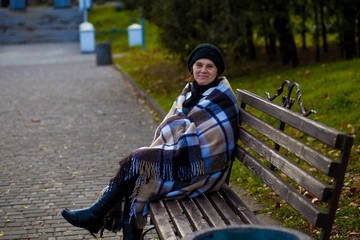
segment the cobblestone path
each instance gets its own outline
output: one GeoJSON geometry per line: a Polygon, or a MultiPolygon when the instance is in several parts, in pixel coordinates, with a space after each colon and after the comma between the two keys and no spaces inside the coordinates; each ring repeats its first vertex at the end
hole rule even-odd
{"type": "MultiPolygon", "coordinates": [[[[134,93],[118,72],[111,66],[96,67],[95,54],[80,54],[77,42],[57,44],[5,45],[0,46],[0,239],[93,239],[87,231],[73,227],[62,218],[60,211],[65,207],[72,209],[86,207],[92,204],[97,198],[98,194],[116,172],[118,167],[118,161],[132,150],[150,144],[156,125],[153,121],[154,116],[144,103],[136,100],[134,93]]],[[[107,233],[104,239],[121,239],[120,234],[107,233]]]]}

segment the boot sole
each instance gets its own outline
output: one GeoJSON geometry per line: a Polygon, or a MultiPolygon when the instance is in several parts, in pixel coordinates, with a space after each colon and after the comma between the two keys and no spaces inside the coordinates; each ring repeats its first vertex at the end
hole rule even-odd
{"type": "Polygon", "coordinates": [[[74,226],[81,228],[83,228],[89,231],[91,232],[89,233],[95,233],[99,232],[100,228],[101,230],[101,226],[99,227],[89,227],[89,225],[85,225],[79,224],[75,221],[73,221],[71,217],[70,217],[66,211],[68,211],[69,210],[65,209],[63,210],[62,210],[61,214],[64,218],[66,220],[71,224],[74,226]]]}

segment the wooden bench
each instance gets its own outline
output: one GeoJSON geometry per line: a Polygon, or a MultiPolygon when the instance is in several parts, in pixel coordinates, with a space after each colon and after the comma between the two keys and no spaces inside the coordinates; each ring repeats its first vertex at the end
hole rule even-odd
{"type": "MultiPolygon", "coordinates": [[[[281,87],[273,97],[267,99],[245,90],[237,90],[236,95],[240,103],[239,141],[234,156],[275,192],[279,196],[315,226],[322,229],[321,240],[329,239],[343,183],[349,156],[354,138],[307,117],[311,112],[306,113],[300,100],[301,94],[297,84],[284,81],[281,87]],[[288,94],[282,98],[282,106],[271,101],[283,92],[284,86],[288,86],[288,94]],[[310,141],[315,142],[320,142],[327,151],[320,151],[314,148],[317,144],[305,144],[310,141]],[[297,100],[301,114],[290,109],[297,100]],[[292,99],[290,95],[294,88],[296,88],[296,100],[292,99]],[[327,157],[322,152],[333,153],[327,157]],[[307,193],[303,193],[298,189],[305,189],[307,193]],[[251,113],[255,110],[257,116],[251,113]]],[[[151,203],[150,208],[151,219],[161,240],[181,239],[186,235],[195,231],[213,227],[221,227],[227,225],[250,224],[262,224],[250,209],[228,185],[224,184],[218,192],[207,193],[193,199],[175,200],[164,200],[151,203]]]]}

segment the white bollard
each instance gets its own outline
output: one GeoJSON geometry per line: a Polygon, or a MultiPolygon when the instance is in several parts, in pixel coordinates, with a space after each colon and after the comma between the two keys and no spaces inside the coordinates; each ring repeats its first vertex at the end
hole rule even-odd
{"type": "Polygon", "coordinates": [[[82,22],[84,23],[81,23],[79,28],[80,40],[80,51],[83,53],[90,53],[95,52],[95,29],[93,25],[91,23],[87,22],[82,22]]]}

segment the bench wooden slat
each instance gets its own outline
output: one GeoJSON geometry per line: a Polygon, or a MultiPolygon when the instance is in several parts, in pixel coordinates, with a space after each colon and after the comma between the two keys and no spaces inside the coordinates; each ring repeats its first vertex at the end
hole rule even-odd
{"type": "Polygon", "coordinates": [[[283,180],[275,173],[268,168],[264,168],[264,165],[257,159],[240,146],[237,146],[235,154],[236,158],[239,160],[248,168],[254,173],[271,188],[283,199],[293,207],[299,212],[307,219],[317,227],[324,227],[327,222],[327,214],[319,208],[313,204],[306,198],[298,192],[291,186],[283,180]]]}
{"type": "Polygon", "coordinates": [[[247,206],[238,196],[237,194],[232,191],[229,187],[224,184],[219,191],[222,195],[228,204],[236,213],[241,219],[244,223],[249,224],[262,224],[255,215],[247,206]]]}
{"type": "Polygon", "coordinates": [[[192,199],[181,199],[183,200],[179,200],[180,205],[184,211],[190,223],[194,230],[199,230],[207,228],[209,228],[209,225],[204,218],[194,202],[193,201],[192,199]]]}
{"type": "Polygon", "coordinates": [[[307,172],[302,168],[290,160],[250,133],[243,128],[239,128],[239,137],[241,141],[259,154],[289,177],[306,189],[319,199],[322,201],[327,201],[331,197],[333,190],[332,188],[315,177],[307,172]]]}
{"type": "Polygon", "coordinates": [[[187,234],[193,232],[189,224],[186,220],[185,215],[182,210],[179,206],[176,200],[170,200],[166,201],[163,201],[164,205],[167,210],[169,214],[173,224],[177,231],[180,237],[181,238],[182,238],[187,234]]]}
{"type": "Polygon", "coordinates": [[[242,221],[240,219],[229,206],[225,201],[219,194],[218,192],[213,192],[206,194],[207,197],[216,209],[223,219],[227,225],[238,225],[242,224],[242,221]]]}
{"type": "Polygon", "coordinates": [[[321,171],[329,176],[334,177],[338,174],[339,163],[324,155],[302,142],[292,137],[268,123],[255,116],[248,112],[243,109],[240,109],[240,119],[246,124],[265,136],[289,151],[293,153],[298,157],[304,160],[321,171]]]}
{"type": "Polygon", "coordinates": [[[209,224],[212,227],[219,227],[226,226],[226,225],[219,214],[209,200],[203,194],[193,199],[196,204],[209,224]]]}
{"type": "Polygon", "coordinates": [[[338,149],[342,149],[345,144],[346,140],[348,136],[340,132],[321,123],[306,117],[296,112],[290,110],[268,100],[253,93],[246,90],[239,90],[238,88],[236,96],[241,102],[249,105],[281,121],[286,123],[295,128],[317,139],[330,146],[338,149]]]}
{"type": "Polygon", "coordinates": [[[176,237],[174,232],[173,232],[171,224],[169,222],[168,216],[167,216],[165,208],[161,206],[161,202],[159,201],[155,201],[157,202],[153,202],[149,205],[149,209],[153,219],[154,225],[156,229],[161,240],[176,240],[176,237]]]}

